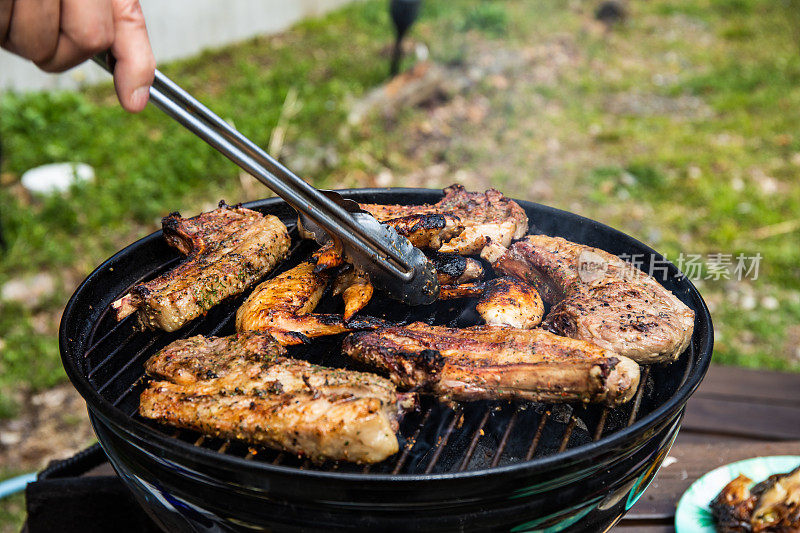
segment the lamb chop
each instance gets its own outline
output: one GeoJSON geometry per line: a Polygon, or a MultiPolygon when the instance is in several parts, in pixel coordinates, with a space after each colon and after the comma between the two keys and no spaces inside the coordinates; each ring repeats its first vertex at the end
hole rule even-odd
{"type": "Polygon", "coordinates": [[[187,256],[186,260],[172,271],[134,287],[131,291],[112,304],[118,321],[135,312],[141,328],[175,331],[191,320],[203,314],[226,298],[239,294],[261,278],[286,256],[290,242],[287,229],[277,217],[260,213],[238,206],[228,206],[222,201],[216,210],[190,218],[182,218],[179,213],[173,213],[162,219],[163,234],[168,243],[187,256]]]}
{"type": "Polygon", "coordinates": [[[168,424],[227,439],[238,439],[253,444],[277,448],[321,462],[327,459],[370,463],[382,461],[398,451],[397,437],[398,418],[415,403],[414,396],[397,394],[391,382],[374,374],[322,367],[286,357],[284,349],[267,334],[249,332],[222,338],[198,336],[174,342],[153,356],[146,364],[147,373],[156,378],[141,395],[139,411],[142,416],[168,424]]]}
{"type": "Polygon", "coordinates": [[[481,326],[462,329],[433,326],[418,322],[402,327],[386,327],[371,331],[354,333],[345,338],[342,350],[350,357],[387,373],[398,386],[430,392],[445,399],[456,400],[498,399],[564,402],[579,400],[586,402],[601,402],[611,406],[622,404],[633,398],[639,382],[639,367],[635,362],[588,342],[558,336],[540,329],[530,330],[481,326]]]}
{"type": "Polygon", "coordinates": [[[571,242],[562,238],[531,234],[507,249],[497,244],[490,244],[481,255],[491,262],[495,271],[515,276],[534,285],[545,300],[554,305],[544,320],[543,327],[560,335],[588,341],[644,364],[675,360],[686,348],[691,340],[694,324],[694,312],[653,278],[617,257],[602,250],[571,242]]]}

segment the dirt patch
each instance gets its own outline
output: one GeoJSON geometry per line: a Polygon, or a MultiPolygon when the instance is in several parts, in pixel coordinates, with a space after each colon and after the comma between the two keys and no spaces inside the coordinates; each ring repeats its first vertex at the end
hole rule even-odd
{"type": "Polygon", "coordinates": [[[88,419],[84,401],[71,384],[64,384],[43,392],[32,394],[21,394],[20,403],[20,415],[12,420],[0,421],[0,469],[27,470],[37,470],[43,468],[50,461],[68,457],[95,441],[94,434],[88,419]]]}

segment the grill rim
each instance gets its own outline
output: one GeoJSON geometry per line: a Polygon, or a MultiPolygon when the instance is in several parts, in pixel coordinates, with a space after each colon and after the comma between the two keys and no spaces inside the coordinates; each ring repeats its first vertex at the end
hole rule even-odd
{"type": "MultiPolygon", "coordinates": [[[[84,353],[75,353],[78,341],[69,338],[72,315],[82,313],[76,309],[86,287],[108,267],[122,260],[130,261],[132,250],[155,241],[161,241],[162,230],[158,230],[127,246],[95,268],[78,287],[66,305],[59,328],[59,342],[61,358],[69,379],[87,403],[88,408],[113,425],[124,431],[192,461],[205,463],[215,468],[229,467],[256,473],[289,475],[316,481],[352,482],[357,484],[390,482],[412,484],[422,482],[494,477],[523,472],[533,475],[561,466],[589,461],[636,441],[635,436],[644,434],[658,425],[673,419],[700,384],[709,366],[713,349],[713,325],[709,311],[702,297],[690,280],[683,278],[680,282],[686,289],[686,294],[695,313],[695,329],[691,341],[698,340],[694,362],[686,362],[691,369],[680,387],[667,401],[633,423],[597,440],[547,456],[501,466],[472,470],[424,474],[343,472],[305,469],[254,461],[192,445],[166,435],[125,413],[97,392],[77,363],[84,353]]],[[[617,229],[574,213],[534,202],[515,199],[523,208],[527,205],[536,209],[545,216],[549,214],[576,218],[580,222],[608,235],[625,239],[661,261],[665,258],[649,246],[617,229]]],[[[358,196],[357,201],[379,201],[388,194],[390,201],[401,195],[416,196],[420,202],[434,201],[443,195],[440,189],[404,188],[338,189],[344,197],[358,196]]],[[[241,204],[248,208],[275,213],[287,208],[287,204],[278,198],[268,198],[241,204]]],[[[670,273],[681,273],[673,263],[667,261],[670,273]]],[[[98,319],[105,308],[96,310],[98,319]]]]}

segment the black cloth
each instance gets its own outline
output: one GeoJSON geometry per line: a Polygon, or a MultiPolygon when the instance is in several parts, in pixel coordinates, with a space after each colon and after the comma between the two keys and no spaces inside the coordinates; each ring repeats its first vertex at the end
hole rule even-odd
{"type": "Polygon", "coordinates": [[[28,484],[26,490],[27,520],[24,532],[31,533],[73,532],[88,533],[100,532],[127,533],[156,533],[160,530],[138,504],[132,494],[117,476],[107,475],[84,475],[107,460],[99,446],[94,446],[67,460],[51,463],[38,477],[37,481],[28,484]]]}

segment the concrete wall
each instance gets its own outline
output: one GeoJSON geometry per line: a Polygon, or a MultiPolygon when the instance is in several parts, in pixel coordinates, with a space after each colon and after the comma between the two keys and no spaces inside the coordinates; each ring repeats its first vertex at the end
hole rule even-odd
{"type": "MultiPolygon", "coordinates": [[[[166,61],[193,55],[206,48],[212,48],[239,41],[261,34],[278,32],[307,17],[316,16],[347,3],[353,0],[140,0],[145,16],[151,41],[157,61],[166,61]]],[[[0,49],[0,89],[30,90],[53,89],[73,89],[107,79],[109,75],[93,64],[83,64],[65,73],[54,75],[43,73],[30,63],[0,49]]]]}

